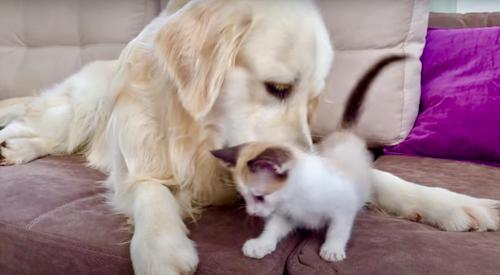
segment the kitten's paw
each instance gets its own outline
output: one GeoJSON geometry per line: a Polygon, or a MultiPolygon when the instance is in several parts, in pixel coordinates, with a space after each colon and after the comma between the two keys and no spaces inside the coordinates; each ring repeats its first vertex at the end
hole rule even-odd
{"type": "Polygon", "coordinates": [[[346,253],[344,248],[340,246],[336,245],[331,245],[325,244],[321,247],[320,252],[320,257],[326,261],[333,262],[341,261],[345,259],[346,259],[346,253]]]}
{"type": "Polygon", "coordinates": [[[248,257],[259,259],[260,259],[274,251],[276,247],[276,243],[268,241],[257,239],[251,239],[247,241],[246,241],[242,249],[244,255],[248,257]]]}

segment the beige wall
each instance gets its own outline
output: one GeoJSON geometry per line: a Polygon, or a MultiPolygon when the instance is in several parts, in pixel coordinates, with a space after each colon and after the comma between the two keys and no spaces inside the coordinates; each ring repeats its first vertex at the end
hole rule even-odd
{"type": "Polygon", "coordinates": [[[495,11],[500,11],[500,1],[498,0],[458,0],[457,3],[457,12],[463,13],[468,12],[477,12],[490,11],[488,12],[495,11]]]}
{"type": "Polygon", "coordinates": [[[457,6],[457,0],[431,0],[429,4],[429,7],[430,11],[439,12],[456,12],[457,6]]]}

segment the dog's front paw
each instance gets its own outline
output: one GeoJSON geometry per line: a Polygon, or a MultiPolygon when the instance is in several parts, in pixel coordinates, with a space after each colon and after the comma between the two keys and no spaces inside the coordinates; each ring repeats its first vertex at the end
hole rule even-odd
{"type": "Polygon", "coordinates": [[[14,140],[4,141],[0,143],[0,166],[14,165],[21,164],[29,162],[38,157],[37,153],[33,145],[29,141],[29,139],[20,139],[14,140]]]}
{"type": "Polygon", "coordinates": [[[346,256],[345,248],[339,245],[331,244],[323,244],[320,250],[320,257],[326,261],[333,262],[345,260],[346,256]]]}
{"type": "Polygon", "coordinates": [[[157,233],[156,235],[142,234],[136,232],[133,237],[131,243],[131,254],[135,275],[181,275],[194,274],[199,260],[193,243],[186,235],[181,233],[177,234],[170,232],[157,233]]]}
{"type": "Polygon", "coordinates": [[[258,239],[259,238],[255,239],[251,239],[246,241],[242,249],[244,255],[248,257],[259,259],[260,259],[274,251],[276,247],[276,243],[270,241],[258,239]]]}

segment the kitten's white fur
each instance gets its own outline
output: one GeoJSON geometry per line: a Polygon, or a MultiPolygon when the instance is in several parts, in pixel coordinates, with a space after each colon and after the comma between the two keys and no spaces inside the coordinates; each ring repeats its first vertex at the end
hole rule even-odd
{"type": "Polygon", "coordinates": [[[346,258],[345,248],[350,236],[353,223],[357,213],[369,199],[371,191],[370,175],[371,159],[365,148],[365,142],[352,133],[346,132],[339,132],[332,135],[321,144],[318,154],[304,152],[293,149],[296,160],[295,164],[289,169],[287,182],[281,189],[265,196],[265,200],[260,202],[247,195],[253,193],[246,185],[239,185],[240,191],[246,199],[248,212],[260,216],[268,217],[264,230],[258,238],[249,240],[244,245],[242,249],[246,256],[254,258],[261,258],[275,250],[277,243],[291,231],[297,227],[304,227],[310,229],[317,229],[328,226],[326,239],[321,248],[320,255],[325,261],[339,261],[346,258]]]}

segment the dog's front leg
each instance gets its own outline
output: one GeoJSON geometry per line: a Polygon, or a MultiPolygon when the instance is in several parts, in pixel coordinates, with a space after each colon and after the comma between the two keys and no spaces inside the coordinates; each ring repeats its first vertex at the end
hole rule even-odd
{"type": "Polygon", "coordinates": [[[156,182],[146,181],[132,183],[131,192],[132,206],[132,217],[134,221],[134,232],[131,244],[131,254],[134,270],[137,275],[164,274],[190,274],[194,272],[198,262],[198,257],[192,241],[187,236],[187,230],[181,218],[180,207],[168,188],[156,182]]]}
{"type": "Polygon", "coordinates": [[[190,274],[194,272],[198,262],[198,257],[193,243],[187,236],[187,229],[181,217],[183,210],[176,199],[167,186],[181,187],[171,175],[168,153],[168,145],[154,121],[146,114],[145,108],[134,101],[125,101],[122,96],[122,100],[117,103],[111,117],[107,135],[109,147],[108,154],[111,164],[111,172],[106,184],[112,191],[111,203],[120,212],[125,214],[132,219],[134,230],[130,248],[134,270],[137,275],[165,275],[190,274]]]}
{"type": "Polygon", "coordinates": [[[498,230],[500,221],[497,208],[500,204],[499,200],[481,199],[453,192],[446,189],[435,187],[428,187],[409,182],[387,172],[373,169],[373,174],[374,194],[371,202],[377,207],[385,211],[408,219],[433,225],[447,231],[468,231],[472,230],[477,231],[498,230]]]}
{"type": "Polygon", "coordinates": [[[114,191],[110,201],[116,210],[127,215],[133,223],[134,231],[130,246],[131,257],[134,270],[136,275],[163,275],[193,274],[198,264],[198,257],[193,243],[187,236],[188,231],[182,219],[182,210],[177,200],[166,185],[174,185],[170,182],[133,173],[122,173],[119,169],[120,165],[115,164],[114,168],[106,183],[114,191]]]}

